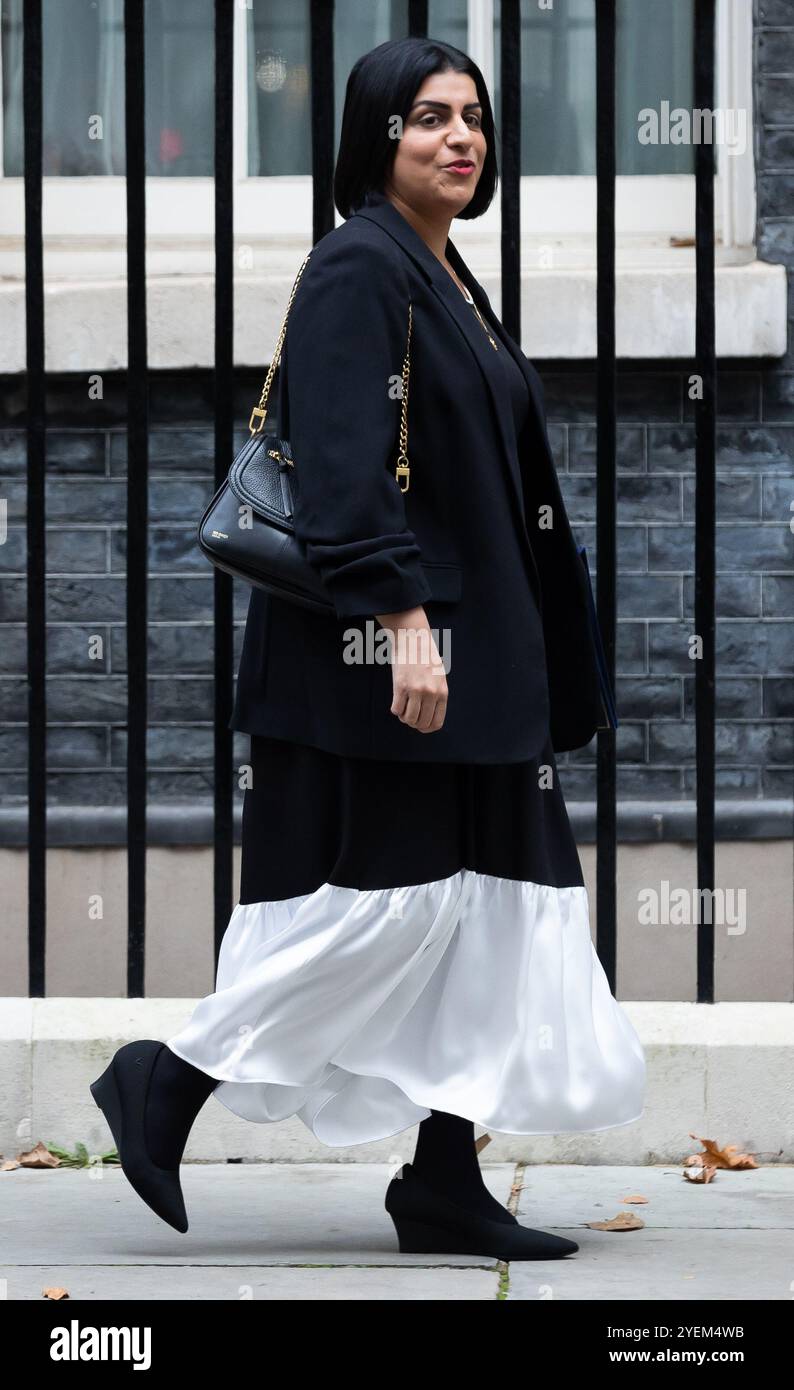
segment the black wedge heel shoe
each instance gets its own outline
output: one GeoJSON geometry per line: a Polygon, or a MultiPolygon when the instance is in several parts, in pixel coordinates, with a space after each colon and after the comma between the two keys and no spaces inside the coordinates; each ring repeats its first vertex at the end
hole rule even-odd
{"type": "Polygon", "coordinates": [[[119,1049],[102,1075],[90,1085],[91,1094],[106,1118],[118,1151],[122,1170],[136,1192],[159,1217],[181,1233],[187,1232],[188,1222],[179,1176],[179,1164],[193,1119],[210,1092],[218,1083],[167,1050],[168,1084],[174,1085],[173,1073],[179,1078],[184,1069],[186,1086],[193,1089],[180,1113],[169,1103],[167,1090],[158,1096],[157,1076],[152,1089],[152,1081],[156,1063],[166,1044],[150,1039],[128,1043],[119,1049]],[[146,1106],[153,1089],[153,1100],[159,1103],[159,1128],[155,1129],[158,1156],[166,1151],[172,1160],[168,1167],[155,1162],[147,1145],[146,1106]]]}
{"type": "Polygon", "coordinates": [[[395,1226],[401,1253],[448,1253],[487,1256],[507,1261],[562,1258],[578,1250],[577,1242],[517,1224],[512,1225],[489,1219],[466,1209],[432,1190],[421,1181],[410,1163],[406,1162],[388,1186],[385,1197],[385,1206],[395,1226]]]}

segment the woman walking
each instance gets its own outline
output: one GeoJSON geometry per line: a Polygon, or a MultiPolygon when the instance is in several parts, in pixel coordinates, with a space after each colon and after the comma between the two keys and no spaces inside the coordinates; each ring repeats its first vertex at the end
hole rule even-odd
{"type": "Polygon", "coordinates": [[[123,1046],[92,1090],[113,1128],[125,1173],[144,1200],[178,1231],[188,1229],[178,1169],[192,1123],[210,1093],[236,1114],[261,1124],[296,1115],[327,1145],[365,1144],[419,1125],[416,1152],[388,1186],[385,1201],[403,1251],[474,1253],[508,1259],[556,1258],[576,1251],[576,1242],[522,1226],[487,1190],[479,1168],[473,1124],[510,1135],[578,1132],[628,1124],[642,1114],[646,1065],[638,1036],[612,993],[592,943],[582,870],[557,776],[555,752],[586,746],[601,721],[600,689],[587,609],[587,582],[568,522],[550,453],[540,377],[500,322],[448,235],[453,218],[479,217],[497,188],[492,109],[481,72],[459,49],[429,39],[385,42],[354,64],[348,83],[333,193],[344,222],[317,242],[292,297],[279,370],[279,433],[293,446],[296,532],[334,605],[331,617],[254,588],[251,596],[231,727],[250,734],[252,779],[244,798],[240,896],[221,944],[215,989],[167,1043],[149,1039],[123,1046]]]}

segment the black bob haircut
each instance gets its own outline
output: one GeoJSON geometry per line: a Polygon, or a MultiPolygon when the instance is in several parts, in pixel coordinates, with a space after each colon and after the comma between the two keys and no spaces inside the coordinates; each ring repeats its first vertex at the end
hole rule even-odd
{"type": "Polygon", "coordinates": [[[491,102],[482,73],[470,57],[452,45],[426,38],[412,37],[386,41],[360,57],[352,67],[347,82],[338,156],[334,176],[334,203],[344,219],[365,204],[370,191],[382,192],[392,168],[399,142],[389,134],[395,114],[404,122],[421,86],[429,75],[450,70],[467,74],[473,79],[482,109],[481,125],[487,147],[481,175],[471,201],[456,215],[462,220],[482,216],[494,197],[498,176],[495,152],[495,133],[491,102]]]}

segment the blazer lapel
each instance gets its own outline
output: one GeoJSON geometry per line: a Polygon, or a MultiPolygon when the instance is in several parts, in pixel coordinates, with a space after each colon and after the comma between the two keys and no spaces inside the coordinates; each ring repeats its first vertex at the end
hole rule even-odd
{"type": "MultiPolygon", "coordinates": [[[[472,335],[470,321],[473,312],[448,272],[415,230],[383,194],[370,194],[370,201],[352,215],[365,217],[379,225],[395,239],[424,273],[439,301],[454,321],[480,368],[494,407],[508,483],[518,516],[525,521],[524,497],[521,480],[520,462],[511,446],[507,422],[511,419],[512,407],[509,390],[500,366],[489,360],[495,353],[484,330],[472,335]]],[[[447,240],[446,255],[461,280],[467,287],[486,321],[493,321],[483,306],[478,286],[451,240],[447,240]]],[[[531,380],[528,360],[510,344],[511,354],[521,367],[531,392],[532,409],[538,410],[537,387],[531,380]]],[[[524,547],[531,573],[539,591],[540,578],[529,541],[527,536],[524,547]]],[[[504,350],[504,344],[496,334],[500,352],[504,350]]],[[[525,527],[518,527],[524,544],[525,527]]]]}
{"type": "Polygon", "coordinates": [[[446,255],[453,265],[459,277],[471,292],[477,306],[488,323],[501,329],[507,339],[507,345],[513,358],[522,370],[531,394],[531,400],[540,419],[544,416],[539,375],[527,357],[499,322],[479,284],[473,276],[451,240],[447,242],[446,255]]]}

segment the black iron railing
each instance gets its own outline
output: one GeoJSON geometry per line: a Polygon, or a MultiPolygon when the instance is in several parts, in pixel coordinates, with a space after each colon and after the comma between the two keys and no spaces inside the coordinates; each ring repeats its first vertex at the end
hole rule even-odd
{"type": "Polygon", "coordinates": [[[24,70],[23,74],[25,226],[27,437],[27,649],[28,692],[28,849],[29,991],[31,996],[45,995],[46,910],[46,630],[45,475],[46,471],[43,241],[42,230],[42,28],[41,0],[29,0],[24,9],[24,70]]]}
{"type": "Polygon", "coordinates": [[[130,997],[145,994],[145,934],[148,662],[147,654],[148,560],[149,426],[146,291],[145,110],[144,57],[144,5],[137,0],[126,0],[124,13],[126,201],[127,229],[127,446],[126,611],[127,687],[127,777],[128,925],[127,990],[130,997]]]}
{"type": "MultiPolygon", "coordinates": [[[[615,0],[600,1],[596,6],[596,46],[597,332],[596,393],[597,397],[596,512],[597,608],[609,673],[614,686],[616,639],[617,397],[615,315],[615,188],[616,166],[615,129],[615,41],[616,19],[615,0]]],[[[617,967],[616,911],[617,895],[617,781],[616,736],[613,730],[600,730],[597,736],[597,816],[596,895],[597,949],[611,987],[615,992],[617,967]]]]}
{"type": "MultiPolygon", "coordinates": [[[[215,463],[215,490],[221,486],[233,455],[234,406],[233,313],[234,276],[233,217],[233,7],[216,2],[215,11],[215,365],[214,373],[215,463]]],[[[215,965],[228,921],[233,888],[233,735],[227,726],[232,710],[233,684],[233,582],[230,576],[214,569],[214,952],[215,965]]]]}
{"type": "MultiPolygon", "coordinates": [[[[127,989],[132,997],[145,993],[147,738],[148,398],[146,264],[144,0],[124,0],[127,215],[128,357],[127,609],[128,921],[127,989]]],[[[47,827],[46,823],[45,386],[42,215],[42,0],[24,0],[25,243],[27,390],[27,626],[29,749],[29,989],[32,997],[45,994],[47,827]]],[[[712,146],[696,145],[696,357],[693,368],[703,384],[696,406],[695,626],[704,648],[696,667],[697,863],[699,889],[714,889],[715,583],[715,475],[714,170],[712,146]]],[[[610,672],[614,682],[616,635],[616,445],[617,415],[615,318],[615,0],[596,0],[597,172],[597,606],[610,672]]],[[[215,485],[225,478],[233,447],[233,3],[215,1],[215,485]]],[[[231,706],[233,686],[233,591],[230,577],[214,572],[214,749],[215,765],[214,916],[216,961],[232,898],[233,815],[231,706]]],[[[520,242],[521,17],[519,0],[501,0],[501,260],[503,320],[508,331],[520,341],[521,267],[520,242]]],[[[332,186],[334,149],[333,6],[330,0],[310,0],[311,108],[314,242],[334,227],[332,186]]],[[[616,890],[617,846],[615,734],[600,730],[597,742],[597,949],[614,992],[616,983],[616,890]]],[[[695,107],[713,109],[715,0],[695,0],[695,107]]],[[[698,923],[698,1002],[714,1001],[714,931],[701,912],[698,923]]],[[[409,0],[409,33],[427,34],[428,0],[409,0]]]]}
{"type": "MultiPolygon", "coordinates": [[[[697,943],[697,1002],[714,1002],[714,926],[712,913],[703,914],[703,889],[708,902],[715,887],[715,702],[716,474],[716,388],[714,229],[714,149],[709,142],[695,145],[696,211],[696,373],[702,386],[695,400],[695,632],[702,641],[702,652],[695,664],[696,788],[698,908],[697,943]]],[[[715,0],[695,0],[694,109],[714,110],[714,82],[715,0]]]]}

